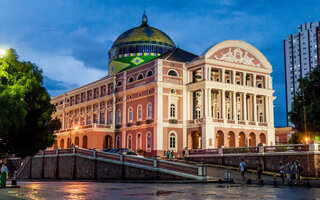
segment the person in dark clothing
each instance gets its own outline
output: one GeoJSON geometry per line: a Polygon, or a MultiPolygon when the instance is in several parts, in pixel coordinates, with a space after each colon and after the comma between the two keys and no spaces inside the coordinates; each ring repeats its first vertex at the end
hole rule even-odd
{"type": "Polygon", "coordinates": [[[258,164],[257,173],[258,177],[257,182],[259,185],[261,182],[261,178],[263,170],[262,165],[260,164],[258,164]]]}
{"type": "Polygon", "coordinates": [[[284,167],[283,163],[280,162],[280,172],[283,185],[285,182],[285,165],[284,167]]]}

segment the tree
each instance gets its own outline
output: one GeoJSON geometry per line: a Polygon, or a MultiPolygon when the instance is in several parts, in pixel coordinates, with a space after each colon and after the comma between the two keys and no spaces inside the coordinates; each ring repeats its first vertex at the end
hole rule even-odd
{"type": "Polygon", "coordinates": [[[53,145],[54,139],[54,131],[59,129],[61,125],[59,119],[52,119],[52,114],[55,110],[55,106],[50,103],[50,97],[43,85],[43,80],[42,71],[34,64],[30,62],[22,62],[18,60],[18,56],[14,50],[10,49],[3,58],[0,59],[0,143],[0,156],[5,157],[9,155],[14,154],[21,157],[32,156],[40,150],[43,150],[53,145]]]}
{"type": "Polygon", "coordinates": [[[290,141],[292,143],[300,143],[302,138],[306,136],[310,137],[311,139],[315,139],[319,138],[320,134],[320,125],[319,121],[320,117],[320,65],[311,71],[312,72],[308,74],[303,78],[299,79],[299,88],[295,96],[293,101],[291,110],[289,113],[290,121],[294,124],[297,131],[290,141]],[[307,129],[307,133],[305,132],[305,128],[307,129]]]}

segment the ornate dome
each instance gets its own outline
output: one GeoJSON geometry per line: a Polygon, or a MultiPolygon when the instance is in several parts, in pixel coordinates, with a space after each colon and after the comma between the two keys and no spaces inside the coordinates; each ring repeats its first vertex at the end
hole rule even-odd
{"type": "Polygon", "coordinates": [[[147,62],[163,54],[176,48],[175,44],[170,38],[170,37],[163,32],[155,28],[148,26],[148,19],[145,12],[142,17],[142,22],[141,26],[134,28],[128,30],[119,36],[114,43],[112,47],[109,51],[109,75],[118,73],[125,70],[138,66],[147,62]]]}

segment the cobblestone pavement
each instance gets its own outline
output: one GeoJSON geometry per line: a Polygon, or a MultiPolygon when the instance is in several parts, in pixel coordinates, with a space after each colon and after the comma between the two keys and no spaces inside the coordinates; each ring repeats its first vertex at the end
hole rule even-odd
{"type": "Polygon", "coordinates": [[[158,184],[114,183],[86,182],[19,182],[21,188],[13,189],[0,189],[0,199],[8,200],[15,199],[41,199],[57,200],[64,199],[68,200],[79,199],[90,199],[94,200],[111,199],[126,199],[130,200],[141,199],[320,199],[320,188],[314,188],[283,187],[263,186],[257,186],[253,185],[247,186],[240,186],[239,184],[229,185],[207,184],[158,184]]]}

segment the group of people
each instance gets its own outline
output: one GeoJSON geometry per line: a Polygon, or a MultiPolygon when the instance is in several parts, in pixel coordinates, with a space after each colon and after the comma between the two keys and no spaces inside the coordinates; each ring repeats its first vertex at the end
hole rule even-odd
{"type": "Polygon", "coordinates": [[[296,162],[292,161],[291,163],[289,162],[285,165],[282,163],[280,163],[280,172],[283,185],[284,184],[300,184],[301,182],[301,177],[303,170],[303,169],[299,162],[297,160],[296,162]]]}
{"type": "Polygon", "coordinates": [[[175,156],[173,151],[171,151],[167,150],[169,151],[164,151],[164,158],[167,158],[165,159],[170,160],[172,157],[174,160],[175,156]]]}
{"type": "MultiPolygon", "coordinates": [[[[286,165],[286,167],[281,161],[279,170],[281,177],[282,183],[285,184],[300,184],[301,182],[301,175],[303,171],[303,169],[299,162],[297,160],[296,162],[292,161],[291,164],[289,161],[286,165]]],[[[241,176],[242,184],[244,184],[245,180],[246,180],[245,175],[246,170],[247,172],[247,167],[243,159],[241,159],[241,161],[239,165],[239,168],[241,176]]],[[[262,165],[259,162],[257,169],[257,183],[260,184],[261,182],[261,178],[263,171],[262,165]]]]}

